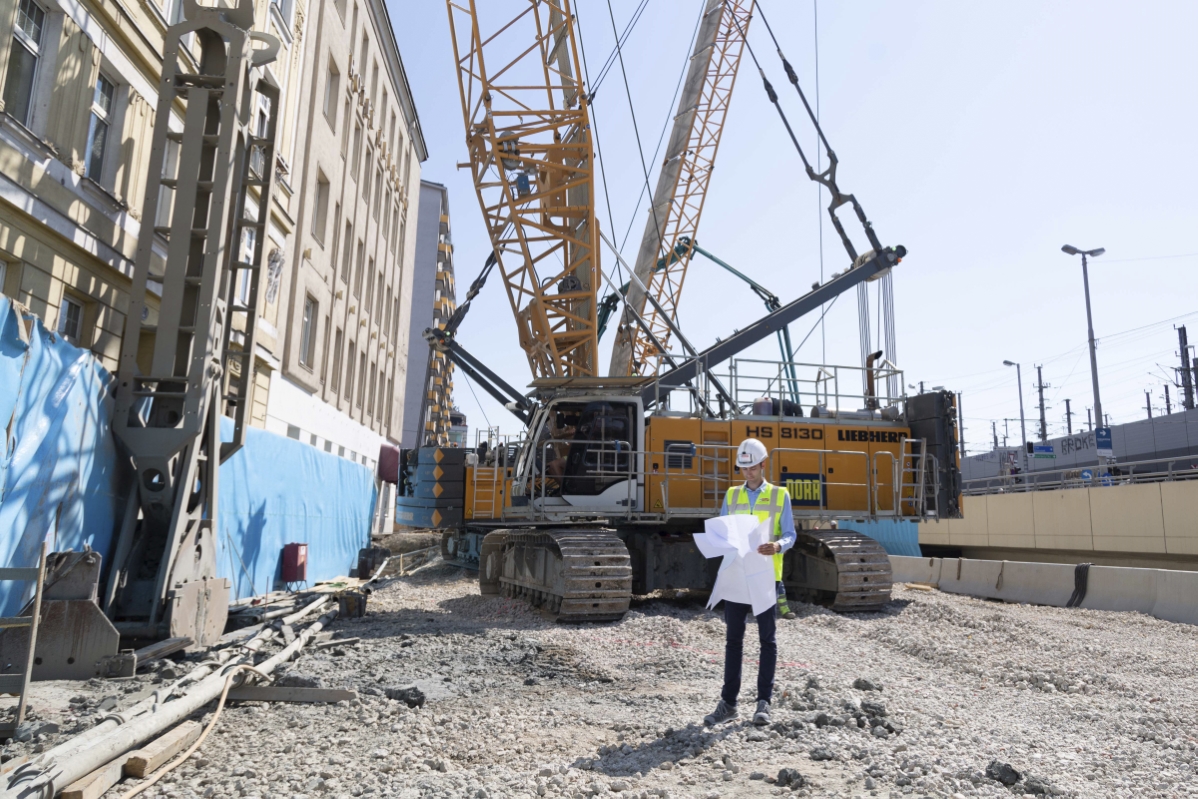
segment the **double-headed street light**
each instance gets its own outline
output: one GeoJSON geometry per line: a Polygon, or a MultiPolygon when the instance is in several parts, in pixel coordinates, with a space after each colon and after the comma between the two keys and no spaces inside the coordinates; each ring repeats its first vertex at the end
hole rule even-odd
{"type": "Polygon", "coordinates": [[[1096,358],[1095,340],[1092,321],[1091,307],[1089,290],[1087,261],[1088,257],[1098,257],[1105,252],[1105,248],[1100,248],[1084,251],[1070,245],[1063,245],[1062,251],[1070,255],[1082,255],[1084,289],[1086,306],[1088,329],[1088,338],[1094,398],[1095,417],[1098,421],[1097,427],[1105,427],[1100,398],[1096,358]]]}
{"type": "Polygon", "coordinates": [[[1021,378],[1021,365],[1009,360],[1004,360],[1003,364],[1008,367],[1013,366],[1017,369],[1017,380],[1019,395],[1019,399],[1021,430],[1022,446],[1025,474],[1029,471],[1029,463],[1027,455],[1027,447],[1026,430],[1021,378]]]}

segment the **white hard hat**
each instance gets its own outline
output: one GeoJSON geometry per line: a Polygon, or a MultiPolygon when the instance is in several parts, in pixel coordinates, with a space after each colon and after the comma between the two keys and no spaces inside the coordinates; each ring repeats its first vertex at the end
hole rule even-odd
{"type": "Polygon", "coordinates": [[[768,452],[764,444],[759,440],[755,438],[747,438],[739,445],[736,460],[736,465],[741,468],[759,465],[768,459],[768,452]]]}

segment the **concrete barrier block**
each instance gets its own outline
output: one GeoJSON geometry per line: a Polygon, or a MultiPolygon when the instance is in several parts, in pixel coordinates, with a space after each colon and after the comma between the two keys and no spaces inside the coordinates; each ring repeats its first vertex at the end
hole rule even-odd
{"type": "Polygon", "coordinates": [[[1031,493],[1014,493],[988,495],[986,505],[987,511],[988,545],[992,547],[1002,547],[1035,549],[1035,528],[1031,493]]]}
{"type": "Polygon", "coordinates": [[[890,555],[893,582],[913,582],[926,583],[935,585],[939,577],[941,559],[934,558],[899,556],[890,555]]]}
{"type": "MultiPolygon", "coordinates": [[[[944,592],[1008,601],[1064,607],[1074,591],[1075,565],[1067,564],[890,556],[894,581],[935,584],[944,592]]],[[[1089,570],[1087,594],[1081,606],[1088,609],[1143,613],[1164,620],[1182,623],[1198,624],[1198,572],[1137,568],[1092,566],[1089,570]]]]}
{"type": "Polygon", "coordinates": [[[1166,551],[1170,554],[1198,555],[1198,482],[1188,481],[1163,483],[1159,485],[1162,503],[1162,513],[1165,533],[1166,551]]]}
{"type": "Polygon", "coordinates": [[[1035,545],[1037,549],[1070,550],[1090,551],[1094,549],[1088,493],[1074,489],[1072,490],[1042,491],[1032,493],[1035,545]]]}
{"type": "Polygon", "coordinates": [[[1065,604],[1072,593],[1074,569],[1073,565],[1008,561],[970,560],[944,559],[940,584],[941,591],[1016,602],[1059,606],[1065,604]]]}
{"type": "Polygon", "coordinates": [[[1134,568],[1092,566],[1089,570],[1087,594],[1081,606],[1090,609],[1116,611],[1135,611],[1150,614],[1156,604],[1161,570],[1134,568]]]}
{"type": "Polygon", "coordinates": [[[1198,624],[1198,572],[1185,571],[1161,570],[1158,580],[1157,600],[1150,612],[1154,617],[1170,621],[1198,624]]]}

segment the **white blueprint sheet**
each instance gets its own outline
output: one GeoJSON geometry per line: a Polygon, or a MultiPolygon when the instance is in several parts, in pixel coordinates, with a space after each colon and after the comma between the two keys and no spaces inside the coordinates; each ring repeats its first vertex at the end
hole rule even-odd
{"type": "Polygon", "coordinates": [[[724,557],[707,608],[713,607],[722,600],[751,605],[755,616],[775,606],[776,600],[773,557],[757,554],[757,547],[770,541],[769,521],[759,522],[756,517],[744,514],[711,518],[705,521],[705,533],[694,534],[694,540],[701,553],[707,558],[724,557]]]}

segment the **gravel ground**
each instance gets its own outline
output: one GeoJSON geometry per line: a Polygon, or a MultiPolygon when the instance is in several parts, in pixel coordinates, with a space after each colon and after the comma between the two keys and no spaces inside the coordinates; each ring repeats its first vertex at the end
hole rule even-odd
{"type": "MultiPolygon", "coordinates": [[[[528,796],[968,796],[1176,797],[1198,794],[1193,765],[1198,745],[1198,629],[1134,614],[1011,605],[899,587],[885,613],[845,616],[794,603],[800,618],[779,624],[779,666],[772,727],[756,729],[744,718],[707,731],[700,719],[714,707],[721,681],[724,627],[720,617],[690,598],[639,601],[620,623],[574,627],[551,625],[535,612],[503,598],[479,596],[475,574],[435,563],[374,593],[367,618],[337,621],[333,629],[362,643],[303,654],[286,673],[291,684],[357,688],[361,701],[328,706],[245,704],[228,708],[198,756],[144,795],[173,797],[528,796]],[[1004,764],[1020,774],[1011,788],[986,775],[1016,777],[1004,764]],[[427,699],[422,707],[408,707],[416,698],[413,686],[427,699]]],[[[77,705],[71,723],[86,724],[88,706],[111,684],[99,684],[77,705]]],[[[749,710],[756,667],[748,662],[741,708],[749,710]]],[[[5,748],[7,756],[57,741],[59,735],[5,748]]],[[[749,626],[745,658],[756,657],[755,629],[749,626]]],[[[44,700],[37,718],[54,718],[54,701],[44,700]]]]}

